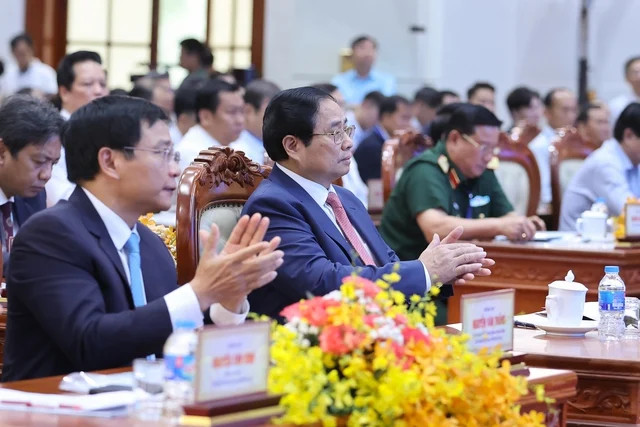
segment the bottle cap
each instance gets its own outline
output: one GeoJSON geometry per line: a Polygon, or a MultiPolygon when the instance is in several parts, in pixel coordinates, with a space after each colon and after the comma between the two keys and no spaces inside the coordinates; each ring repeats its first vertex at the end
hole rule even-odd
{"type": "Polygon", "coordinates": [[[185,320],[178,320],[176,323],[176,329],[188,329],[192,330],[195,329],[195,324],[193,321],[185,320]]]}
{"type": "Polygon", "coordinates": [[[607,273],[619,273],[619,267],[617,266],[605,266],[604,270],[606,274],[607,273]]]}

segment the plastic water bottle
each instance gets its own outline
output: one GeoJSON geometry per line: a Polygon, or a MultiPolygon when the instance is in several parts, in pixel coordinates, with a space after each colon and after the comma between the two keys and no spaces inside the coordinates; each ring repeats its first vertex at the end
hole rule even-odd
{"type": "Polygon", "coordinates": [[[194,379],[196,364],[195,354],[197,345],[197,335],[194,330],[195,326],[193,322],[177,322],[176,329],[169,337],[164,345],[165,379],[164,389],[165,397],[165,416],[174,422],[178,420],[183,413],[182,406],[194,402],[194,379]]]}
{"type": "Polygon", "coordinates": [[[598,197],[592,205],[591,210],[592,211],[604,213],[608,215],[608,208],[605,199],[601,197],[598,197]]]}
{"type": "Polygon", "coordinates": [[[624,333],[624,325],[623,321],[625,306],[625,285],[619,274],[619,266],[606,266],[604,270],[605,274],[599,284],[598,288],[600,321],[598,328],[599,338],[603,340],[616,340],[622,337],[624,333]]]}

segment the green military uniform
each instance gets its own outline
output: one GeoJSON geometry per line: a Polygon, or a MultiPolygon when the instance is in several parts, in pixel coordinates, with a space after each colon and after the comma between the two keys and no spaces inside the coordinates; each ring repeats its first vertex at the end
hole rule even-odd
{"type": "Polygon", "coordinates": [[[477,178],[467,179],[449,159],[444,142],[439,142],[434,148],[419,155],[407,163],[399,180],[384,208],[380,231],[385,241],[397,254],[401,260],[416,260],[426,247],[428,243],[416,220],[417,215],[429,209],[440,209],[448,215],[469,218],[500,217],[514,210],[507,199],[492,170],[487,169],[477,178]]]}

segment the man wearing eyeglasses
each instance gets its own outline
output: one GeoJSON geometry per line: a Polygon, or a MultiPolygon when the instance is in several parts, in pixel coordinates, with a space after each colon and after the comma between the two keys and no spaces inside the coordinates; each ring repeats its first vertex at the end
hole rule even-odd
{"type": "Polygon", "coordinates": [[[504,235],[512,241],[526,241],[532,239],[536,231],[544,228],[544,224],[536,215],[529,218],[515,214],[492,170],[487,167],[499,150],[498,145],[501,121],[489,110],[479,105],[463,104],[454,111],[448,123],[444,141],[440,141],[433,149],[423,153],[408,162],[384,210],[380,232],[401,259],[412,259],[436,234],[443,235],[460,226],[464,228],[462,239],[491,239],[498,235],[504,235]]]}
{"type": "Polygon", "coordinates": [[[160,108],[145,100],[107,95],[77,110],[69,120],[62,137],[65,146],[69,179],[78,185],[69,199],[31,217],[17,235],[11,252],[11,266],[7,280],[9,298],[7,340],[4,357],[3,380],[9,381],[64,374],[74,371],[104,369],[128,365],[135,358],[161,354],[164,343],[179,322],[189,321],[197,328],[207,321],[222,324],[242,323],[249,309],[246,297],[250,291],[273,280],[284,253],[275,249],[280,239],[262,242],[269,221],[258,214],[240,219],[223,250],[217,254],[218,229],[214,226],[210,233],[201,232],[204,250],[194,276],[190,282],[178,288],[174,262],[164,244],[153,232],[137,221],[141,214],[167,209],[176,186],[179,157],[173,152],[166,115],[160,108]]]}
{"type": "Polygon", "coordinates": [[[393,286],[408,296],[415,294],[423,295],[437,281],[447,283],[463,283],[477,275],[487,275],[491,272],[486,268],[494,262],[485,258],[486,253],[473,244],[455,242],[462,230],[456,229],[441,241],[437,239],[413,260],[401,262],[380,236],[362,203],[350,192],[331,183],[349,171],[351,156],[353,127],[347,126],[345,113],[332,96],[325,91],[310,87],[285,90],[274,97],[265,111],[263,131],[264,144],[268,154],[276,163],[269,177],[259,185],[247,202],[243,212],[248,214],[261,213],[271,219],[266,238],[278,236],[282,239],[280,247],[285,252],[285,261],[274,281],[250,294],[249,300],[254,311],[274,317],[278,316],[283,308],[310,295],[323,295],[340,288],[343,278],[354,273],[374,281],[397,268],[402,280],[393,286]]]}

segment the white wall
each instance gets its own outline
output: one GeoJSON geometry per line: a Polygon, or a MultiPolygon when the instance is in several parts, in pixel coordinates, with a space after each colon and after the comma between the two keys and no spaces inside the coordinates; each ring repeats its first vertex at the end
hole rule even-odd
{"type": "MultiPolygon", "coordinates": [[[[266,0],[264,75],[286,88],[330,79],[338,70],[339,49],[347,46],[353,37],[361,33],[369,33],[380,41],[378,68],[398,75],[400,93],[409,96],[423,83],[456,90],[462,95],[475,80],[487,80],[498,86],[498,115],[508,120],[504,98],[515,85],[528,84],[543,93],[553,87],[562,86],[577,90],[580,0],[322,0],[266,0]],[[409,34],[407,27],[412,24],[425,25],[428,30],[423,35],[409,34]]],[[[600,98],[608,100],[626,88],[622,70],[624,62],[630,56],[640,54],[640,26],[637,22],[640,15],[640,0],[591,0],[589,25],[589,86],[600,98]]]]}
{"type": "Polygon", "coordinates": [[[24,31],[25,13],[25,0],[0,0],[0,59],[6,63],[10,60],[12,60],[9,43],[12,37],[24,31]]]}

